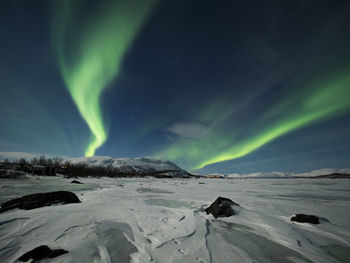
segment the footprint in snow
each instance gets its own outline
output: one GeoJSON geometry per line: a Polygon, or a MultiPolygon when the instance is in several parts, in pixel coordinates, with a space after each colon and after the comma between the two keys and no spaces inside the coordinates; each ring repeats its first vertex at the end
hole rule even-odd
{"type": "Polygon", "coordinates": [[[196,259],[198,261],[201,263],[207,263],[207,261],[197,256],[196,259]]]}
{"type": "Polygon", "coordinates": [[[176,250],[181,254],[185,254],[184,250],[183,250],[179,248],[179,249],[176,250]]]}

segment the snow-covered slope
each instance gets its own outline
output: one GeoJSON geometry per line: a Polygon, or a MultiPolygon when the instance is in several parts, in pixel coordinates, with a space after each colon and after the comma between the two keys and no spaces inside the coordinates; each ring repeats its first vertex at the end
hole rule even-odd
{"type": "Polygon", "coordinates": [[[172,176],[183,176],[190,175],[187,171],[181,168],[173,163],[169,161],[163,161],[158,159],[150,158],[115,158],[103,156],[95,156],[93,157],[86,157],[66,159],[66,160],[73,164],[84,164],[91,167],[98,167],[111,168],[115,169],[118,173],[125,174],[148,175],[154,175],[156,174],[172,176]]]}

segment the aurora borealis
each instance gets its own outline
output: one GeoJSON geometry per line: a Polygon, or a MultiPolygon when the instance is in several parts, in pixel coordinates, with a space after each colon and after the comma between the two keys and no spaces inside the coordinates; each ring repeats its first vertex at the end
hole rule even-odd
{"type": "Polygon", "coordinates": [[[202,155],[201,159],[193,169],[200,169],[207,165],[215,163],[239,158],[247,155],[263,146],[273,140],[285,134],[309,124],[342,114],[350,110],[350,101],[348,97],[350,84],[350,78],[349,71],[347,71],[311,84],[310,82],[309,87],[302,88],[299,93],[294,93],[288,94],[288,97],[282,99],[265,112],[261,116],[257,121],[258,128],[258,133],[255,132],[236,141],[234,136],[225,135],[225,137],[232,138],[232,142],[226,142],[222,144],[216,138],[223,137],[218,135],[213,138],[205,136],[197,141],[184,143],[179,146],[171,146],[167,152],[160,154],[171,159],[189,158],[189,156],[202,155]],[[212,155],[210,149],[220,147],[216,152],[220,154],[212,155]],[[207,150],[203,150],[207,142],[211,143],[207,150]],[[184,155],[184,151],[189,151],[184,155]]]}
{"type": "Polygon", "coordinates": [[[85,152],[85,156],[93,156],[96,149],[106,141],[107,133],[102,114],[100,99],[102,92],[117,74],[120,69],[120,65],[124,55],[153,5],[154,0],[140,1],[117,1],[114,3],[108,3],[98,15],[95,11],[81,17],[88,16],[78,24],[74,22],[75,16],[83,6],[83,1],[66,1],[56,1],[53,10],[53,27],[52,31],[53,41],[57,54],[62,75],[69,91],[81,115],[88,125],[93,135],[92,139],[88,145],[85,152]]]}
{"type": "Polygon", "coordinates": [[[0,65],[2,103],[1,108],[0,152],[21,152],[67,156],[100,155],[119,157],[133,157],[148,156],[170,160],[191,171],[215,172],[300,171],[329,167],[347,169],[350,156],[350,16],[350,4],[345,1],[239,1],[224,0],[219,3],[212,1],[123,0],[115,1],[90,0],[86,1],[36,1],[32,3],[23,0],[5,4],[2,9],[1,22],[3,37],[0,65]]]}

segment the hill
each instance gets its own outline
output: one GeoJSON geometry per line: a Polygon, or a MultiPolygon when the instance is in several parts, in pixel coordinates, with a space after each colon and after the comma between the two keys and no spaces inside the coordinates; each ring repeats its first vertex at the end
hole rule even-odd
{"type": "Polygon", "coordinates": [[[92,157],[85,157],[65,159],[73,165],[81,165],[90,168],[101,168],[113,171],[116,175],[137,176],[145,176],[168,177],[186,177],[191,176],[191,174],[170,161],[163,161],[158,159],[150,158],[116,158],[101,156],[96,156],[92,157]]]}

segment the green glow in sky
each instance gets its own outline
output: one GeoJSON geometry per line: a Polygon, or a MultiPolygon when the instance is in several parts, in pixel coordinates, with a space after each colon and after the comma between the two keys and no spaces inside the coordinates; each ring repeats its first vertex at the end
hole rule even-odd
{"type": "Polygon", "coordinates": [[[103,117],[101,106],[101,95],[103,91],[119,73],[123,58],[141,27],[151,10],[155,2],[154,0],[134,1],[127,0],[104,2],[104,6],[100,7],[96,7],[90,12],[92,16],[86,17],[80,16],[80,12],[83,7],[84,1],[80,1],[61,0],[55,2],[53,10],[53,18],[52,29],[53,43],[58,59],[60,70],[65,83],[82,117],[86,122],[92,133],[91,140],[85,151],[85,156],[93,156],[95,152],[107,139],[107,132],[103,117]]]}
{"type": "Polygon", "coordinates": [[[312,83],[308,86],[301,89],[291,89],[292,91],[260,116],[253,125],[251,129],[243,132],[247,134],[238,138],[236,134],[242,132],[239,128],[235,128],[231,131],[218,131],[215,127],[211,129],[209,135],[193,141],[184,140],[171,146],[165,151],[158,155],[173,160],[186,160],[192,169],[199,169],[210,164],[239,158],[249,154],[275,139],[283,135],[312,123],[330,118],[341,114],[350,110],[350,102],[349,98],[350,90],[350,74],[344,72],[341,74],[334,75],[320,81],[312,83]]]}

